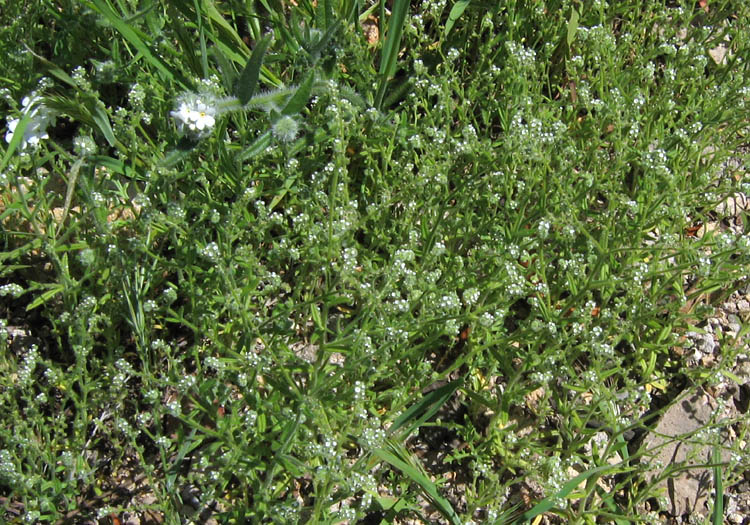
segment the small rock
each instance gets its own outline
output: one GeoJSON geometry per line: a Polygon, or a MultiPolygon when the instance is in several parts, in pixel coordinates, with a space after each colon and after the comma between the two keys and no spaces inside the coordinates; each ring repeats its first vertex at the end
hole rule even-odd
{"type": "Polygon", "coordinates": [[[722,44],[716,47],[709,50],[708,53],[716,64],[721,64],[725,63],[728,50],[726,46],[722,44]]]}
{"type": "Polygon", "coordinates": [[[735,216],[748,209],[748,197],[742,193],[738,193],[729,197],[717,205],[715,209],[717,213],[722,215],[735,216]]]}
{"type": "Polygon", "coordinates": [[[730,331],[734,332],[735,335],[740,332],[741,328],[741,322],[738,316],[734,314],[728,314],[728,327],[730,331]]]}

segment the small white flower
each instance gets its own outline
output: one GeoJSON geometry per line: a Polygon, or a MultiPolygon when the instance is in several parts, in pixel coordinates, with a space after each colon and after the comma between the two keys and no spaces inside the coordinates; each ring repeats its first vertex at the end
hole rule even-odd
{"type": "Polygon", "coordinates": [[[213,95],[207,94],[185,93],[178,98],[176,109],[170,113],[174,120],[180,133],[192,135],[196,138],[203,138],[209,135],[216,122],[216,117],[218,112],[217,103],[213,95]]]}
{"type": "Polygon", "coordinates": [[[212,128],[215,124],[215,118],[212,112],[213,110],[205,104],[201,102],[199,103],[191,116],[192,122],[191,128],[200,131],[206,130],[212,128]]]}
{"type": "MultiPolygon", "coordinates": [[[[26,127],[23,132],[23,137],[20,143],[20,150],[23,151],[30,147],[35,150],[39,145],[41,140],[49,138],[46,129],[55,118],[54,113],[48,108],[44,106],[36,95],[24,97],[22,101],[22,113],[30,115],[30,119],[26,127]]],[[[19,118],[15,119],[8,119],[7,124],[8,130],[5,136],[6,142],[10,143],[14,137],[16,129],[22,119],[19,118]]]]}

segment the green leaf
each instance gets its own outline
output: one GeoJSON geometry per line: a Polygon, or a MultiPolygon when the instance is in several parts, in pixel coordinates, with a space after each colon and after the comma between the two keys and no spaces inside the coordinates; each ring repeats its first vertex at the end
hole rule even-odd
{"type": "Polygon", "coordinates": [[[91,117],[111,147],[117,142],[108,116],[103,107],[99,104],[93,104],[93,108],[91,108],[91,117]]]}
{"type": "Polygon", "coordinates": [[[443,38],[447,37],[455,23],[460,17],[468,6],[472,0],[458,0],[454,5],[451,10],[447,21],[446,22],[443,33],[443,38]]]}
{"type": "Polygon", "coordinates": [[[575,39],[578,26],[579,22],[579,13],[574,9],[572,9],[571,16],[569,21],[567,25],[567,43],[569,48],[571,46],[575,39]]]}
{"type": "Polygon", "coordinates": [[[401,433],[401,437],[404,439],[412,432],[436,413],[440,408],[456,391],[463,383],[463,379],[459,379],[444,385],[429,393],[402,413],[393,423],[390,428],[390,432],[395,432],[409,423],[413,422],[405,431],[401,433]]]}
{"type": "Polygon", "coordinates": [[[311,71],[289,100],[286,105],[282,110],[281,114],[289,116],[298,114],[306,105],[310,98],[314,81],[314,72],[311,71]]]}
{"type": "Polygon", "coordinates": [[[313,59],[313,61],[317,61],[324,48],[327,47],[341,24],[340,20],[336,20],[327,30],[321,38],[312,48],[308,50],[309,53],[313,59]]]}
{"type": "Polygon", "coordinates": [[[107,168],[109,171],[120,174],[132,179],[143,179],[138,176],[137,172],[128,166],[121,160],[112,157],[101,155],[96,155],[87,158],[87,160],[94,164],[107,168]]]}
{"type": "Polygon", "coordinates": [[[578,475],[563,486],[562,489],[555,494],[546,498],[541,501],[531,509],[523,514],[515,523],[518,524],[525,523],[539,515],[543,514],[551,509],[555,506],[555,502],[566,497],[584,481],[593,476],[599,474],[604,471],[614,467],[610,465],[602,465],[602,466],[591,469],[578,475]]]}
{"type": "Polygon", "coordinates": [[[721,463],[721,449],[719,445],[715,445],[713,448],[712,461],[714,464],[713,473],[715,488],[715,493],[713,515],[713,525],[720,525],[724,522],[723,499],[723,483],[721,463]]]}
{"type": "Polygon", "coordinates": [[[409,7],[409,0],[394,0],[390,17],[388,21],[388,28],[385,43],[382,49],[379,76],[379,85],[374,104],[376,109],[381,109],[383,100],[388,82],[389,78],[395,73],[400,44],[409,7]]]}
{"type": "Polygon", "coordinates": [[[242,51],[247,51],[247,47],[242,39],[237,32],[232,26],[221,14],[216,7],[213,1],[209,0],[203,0],[201,3],[201,10],[209,19],[221,29],[224,35],[229,38],[230,42],[225,42],[224,38],[219,39],[228,47],[242,51]]]}
{"type": "Polygon", "coordinates": [[[91,0],[84,2],[88,7],[98,12],[106,18],[112,25],[147,61],[164,75],[168,80],[175,81],[185,90],[190,90],[190,83],[180,74],[176,72],[160,57],[153,54],[150,48],[144,41],[145,35],[140,35],[121,18],[109,5],[105,0],[91,0]]]}
{"type": "Polygon", "coordinates": [[[25,46],[28,52],[37,59],[36,60],[43,64],[49,73],[61,81],[78,90],[78,86],[74,80],[64,71],[52,62],[34,52],[30,47],[25,46]]]}
{"type": "Polygon", "coordinates": [[[263,59],[271,41],[271,36],[270,34],[263,37],[257,44],[240,76],[237,91],[237,97],[242,105],[246,105],[255,93],[260,75],[263,59]]]}
{"type": "MultiPolygon", "coordinates": [[[[440,495],[435,484],[429,479],[427,475],[420,470],[417,463],[411,464],[390,451],[382,449],[374,449],[373,454],[377,457],[398,469],[411,480],[421,487],[426,496],[437,510],[454,525],[461,525],[461,520],[449,502],[440,495]]],[[[403,457],[408,457],[408,452],[398,445],[394,443],[389,443],[389,448],[403,457]]]]}
{"type": "Polygon", "coordinates": [[[65,290],[65,284],[53,284],[55,285],[50,285],[49,289],[41,294],[29,304],[28,304],[26,308],[26,312],[32,310],[46,303],[52,298],[65,290]]]}
{"type": "Polygon", "coordinates": [[[251,145],[238,155],[238,161],[244,161],[261,153],[272,143],[272,135],[270,130],[268,130],[260,135],[251,145]]]}
{"type": "Polygon", "coordinates": [[[31,120],[31,116],[29,112],[25,112],[21,117],[13,133],[12,138],[4,155],[0,164],[0,172],[4,171],[7,164],[23,138],[25,130],[31,120]]]}

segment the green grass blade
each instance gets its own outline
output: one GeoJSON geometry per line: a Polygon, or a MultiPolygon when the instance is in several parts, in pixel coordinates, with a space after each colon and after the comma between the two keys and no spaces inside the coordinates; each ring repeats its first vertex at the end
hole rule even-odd
{"type": "Polygon", "coordinates": [[[93,107],[91,109],[91,117],[94,122],[105,138],[110,146],[115,146],[116,140],[109,118],[105,110],[100,103],[92,103],[93,107]]]}
{"type": "Polygon", "coordinates": [[[563,486],[555,495],[546,497],[531,509],[523,514],[516,522],[518,524],[524,523],[550,510],[555,506],[555,502],[568,496],[576,487],[589,478],[613,467],[609,465],[604,465],[589,470],[578,475],[563,486]]]}
{"type": "MultiPolygon", "coordinates": [[[[462,522],[449,502],[439,494],[437,487],[419,467],[399,457],[392,452],[382,449],[377,449],[372,452],[376,456],[399,470],[422,489],[426,496],[439,512],[454,525],[461,525],[462,522]]],[[[403,456],[408,457],[408,453],[401,447],[394,443],[389,443],[391,449],[403,456]]]]}
{"type": "Polygon", "coordinates": [[[59,294],[63,293],[65,290],[65,284],[53,284],[51,285],[46,285],[47,291],[43,292],[32,301],[26,306],[26,311],[32,310],[46,303],[59,294]]]}
{"type": "Polygon", "coordinates": [[[378,89],[375,100],[375,105],[376,109],[381,109],[382,104],[389,78],[395,73],[400,44],[409,7],[409,0],[394,0],[391,15],[389,19],[387,33],[385,43],[381,55],[378,89]]]}
{"type": "Polygon", "coordinates": [[[462,379],[451,382],[429,393],[402,413],[393,423],[389,430],[393,433],[404,427],[411,422],[407,429],[400,434],[403,439],[420,426],[437,412],[440,408],[455,392],[463,383],[462,379]]]}
{"type": "Polygon", "coordinates": [[[311,56],[316,62],[323,50],[329,45],[331,40],[338,30],[341,24],[340,20],[336,20],[333,24],[330,25],[323,36],[321,37],[320,41],[313,46],[309,51],[311,56]]]}
{"type": "Polygon", "coordinates": [[[21,117],[15,129],[7,149],[0,163],[0,172],[4,171],[11,157],[21,142],[23,138],[25,130],[31,120],[31,116],[29,112],[25,112],[21,117]]]}
{"type": "Polygon", "coordinates": [[[46,68],[48,73],[63,82],[78,90],[78,86],[73,78],[55,64],[35,52],[27,46],[25,46],[26,50],[38,61],[46,68]]]}
{"type": "Polygon", "coordinates": [[[722,470],[720,464],[722,459],[720,447],[717,444],[713,449],[713,455],[712,462],[714,463],[713,472],[715,488],[715,497],[713,513],[713,525],[720,525],[724,522],[723,499],[723,487],[722,470]]]}
{"type": "Polygon", "coordinates": [[[443,34],[443,38],[447,37],[455,23],[461,16],[472,0],[460,0],[455,3],[450,12],[444,28],[443,34]]]}
{"type": "Polygon", "coordinates": [[[144,41],[143,37],[139,34],[118,16],[104,0],[91,0],[84,3],[89,7],[104,16],[121,35],[142,54],[145,59],[169,80],[176,81],[184,90],[190,90],[190,83],[180,74],[176,72],[161,58],[153,54],[150,48],[144,41]]]}
{"type": "Polygon", "coordinates": [[[567,43],[569,48],[575,40],[576,34],[578,28],[580,15],[576,9],[572,9],[571,16],[567,26],[567,43]]]}
{"type": "Polygon", "coordinates": [[[240,76],[237,91],[237,97],[242,105],[246,105],[255,93],[260,75],[263,59],[271,41],[271,34],[264,36],[257,44],[240,76]]]}
{"type": "Polygon", "coordinates": [[[212,0],[203,0],[201,7],[203,12],[212,22],[218,26],[224,36],[219,35],[218,40],[222,41],[228,47],[246,55],[247,51],[247,46],[237,32],[218,10],[212,0]]]}

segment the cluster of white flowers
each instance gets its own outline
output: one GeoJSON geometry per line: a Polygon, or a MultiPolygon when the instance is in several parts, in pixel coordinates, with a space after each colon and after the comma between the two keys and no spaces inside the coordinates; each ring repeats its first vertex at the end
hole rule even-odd
{"type": "Polygon", "coordinates": [[[5,285],[0,286],[0,296],[4,296],[9,295],[12,297],[18,297],[23,294],[24,290],[19,284],[15,283],[10,283],[5,285]]]}
{"type": "MultiPolygon", "coordinates": [[[[47,127],[55,118],[54,112],[42,104],[41,99],[33,93],[22,100],[22,113],[30,118],[27,125],[23,130],[23,136],[20,143],[20,150],[25,152],[28,148],[35,149],[39,146],[41,140],[49,138],[47,131],[47,127]]],[[[6,142],[10,143],[15,135],[15,131],[22,119],[18,118],[8,120],[7,124],[8,130],[5,137],[6,142]]]]}
{"type": "Polygon", "coordinates": [[[209,261],[214,262],[218,261],[221,254],[220,248],[216,242],[211,242],[204,247],[200,252],[202,256],[209,260],[209,261]]]}
{"type": "Polygon", "coordinates": [[[17,483],[20,479],[20,474],[17,469],[10,452],[3,448],[0,452],[0,479],[1,479],[7,482],[17,483]]]}
{"type": "Polygon", "coordinates": [[[38,349],[36,345],[31,345],[26,355],[23,360],[22,364],[19,368],[17,374],[17,380],[19,385],[24,386],[28,384],[35,369],[39,358],[38,349]]]}
{"type": "Polygon", "coordinates": [[[533,68],[534,64],[535,64],[536,54],[534,50],[526,47],[522,44],[512,41],[508,41],[505,45],[511,59],[513,60],[516,67],[527,68],[533,68]]]}
{"type": "Polygon", "coordinates": [[[204,138],[209,135],[215,124],[218,111],[218,105],[214,96],[208,93],[198,94],[190,92],[184,92],[177,100],[176,105],[176,109],[170,113],[176,124],[179,132],[193,137],[197,139],[204,138]]]}

